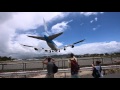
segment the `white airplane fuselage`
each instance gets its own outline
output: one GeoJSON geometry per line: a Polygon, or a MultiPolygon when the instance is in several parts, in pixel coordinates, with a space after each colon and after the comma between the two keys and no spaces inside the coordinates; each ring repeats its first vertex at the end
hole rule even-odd
{"type": "Polygon", "coordinates": [[[47,42],[48,46],[53,50],[57,51],[58,50],[56,46],[54,44],[50,43],[47,42]]]}
{"type": "Polygon", "coordinates": [[[58,49],[56,44],[45,35],[44,36],[45,40],[47,44],[51,49],[52,50],[53,50],[57,51],[58,49]]]}

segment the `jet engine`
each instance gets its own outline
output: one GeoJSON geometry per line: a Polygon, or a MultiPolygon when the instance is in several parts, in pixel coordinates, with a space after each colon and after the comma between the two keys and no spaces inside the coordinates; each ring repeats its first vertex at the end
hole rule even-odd
{"type": "Polygon", "coordinates": [[[71,48],[74,48],[74,45],[72,45],[71,48]]]}
{"type": "Polygon", "coordinates": [[[45,50],[46,53],[48,50],[45,50]]]}
{"type": "Polygon", "coordinates": [[[66,48],[63,49],[66,50],[66,48]]]}
{"type": "Polygon", "coordinates": [[[36,49],[35,47],[34,50],[38,51],[37,47],[36,49]]]}

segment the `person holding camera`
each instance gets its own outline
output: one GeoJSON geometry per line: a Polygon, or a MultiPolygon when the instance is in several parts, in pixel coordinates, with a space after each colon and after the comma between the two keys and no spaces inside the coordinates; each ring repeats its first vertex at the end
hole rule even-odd
{"type": "Polygon", "coordinates": [[[103,77],[101,64],[101,61],[96,61],[96,65],[92,64],[93,69],[92,76],[95,78],[99,78],[103,77]]]}
{"type": "Polygon", "coordinates": [[[47,58],[43,61],[44,62],[42,63],[47,65],[47,71],[46,78],[54,78],[54,75],[53,68],[55,60],[53,58],[49,57],[47,58]]]}

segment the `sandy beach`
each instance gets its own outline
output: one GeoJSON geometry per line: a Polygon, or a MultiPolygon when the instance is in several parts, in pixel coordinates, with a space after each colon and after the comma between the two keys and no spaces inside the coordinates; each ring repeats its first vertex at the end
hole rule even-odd
{"type": "MultiPolygon", "coordinates": [[[[59,72],[55,74],[55,78],[71,78],[71,77],[70,73],[61,73],[59,72]]],[[[92,71],[80,71],[79,74],[80,77],[83,77],[85,75],[91,75],[92,73],[92,71]]],[[[29,78],[45,78],[46,74],[38,74],[38,75],[31,77],[29,78]]]]}
{"type": "MultiPolygon", "coordinates": [[[[109,69],[104,72],[106,72],[105,75],[103,75],[103,78],[108,78],[106,77],[111,78],[109,77],[114,78],[118,78],[116,77],[120,78],[119,73],[120,75],[120,68],[113,68],[115,69],[111,68],[113,69],[109,69]]],[[[83,70],[79,71],[79,78],[93,78],[92,75],[92,70],[83,70]]],[[[59,72],[55,74],[55,78],[71,78],[70,72],[63,73],[59,72]]],[[[30,78],[45,78],[45,74],[39,74],[37,75],[30,78]]],[[[103,71],[101,72],[103,73],[103,71]]]]}

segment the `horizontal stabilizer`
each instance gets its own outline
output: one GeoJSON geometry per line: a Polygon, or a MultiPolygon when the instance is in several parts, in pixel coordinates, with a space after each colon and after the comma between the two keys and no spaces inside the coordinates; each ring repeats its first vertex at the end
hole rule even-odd
{"type": "Polygon", "coordinates": [[[34,47],[32,46],[20,44],[23,46],[30,47],[34,47]]]}
{"type": "Polygon", "coordinates": [[[44,37],[34,36],[27,36],[29,37],[38,39],[43,40],[45,40],[44,37]]]}
{"type": "Polygon", "coordinates": [[[62,34],[64,33],[62,31],[61,33],[55,34],[48,37],[51,41],[52,40],[61,35],[62,34]]]}

